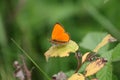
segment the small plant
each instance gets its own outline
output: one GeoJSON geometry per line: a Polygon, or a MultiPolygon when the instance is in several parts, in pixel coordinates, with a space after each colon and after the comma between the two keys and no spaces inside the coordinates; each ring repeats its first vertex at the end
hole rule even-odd
{"type": "MultiPolygon", "coordinates": [[[[112,60],[111,60],[111,56],[113,51],[114,52],[114,50],[111,51],[111,50],[110,51],[109,50],[106,50],[106,48],[105,47],[108,43],[116,41],[116,39],[112,37],[110,34],[107,34],[105,33],[103,34],[103,33],[98,34],[98,33],[89,33],[89,37],[88,36],[84,38],[83,41],[80,44],[81,46],[90,49],[91,51],[89,51],[85,53],[82,55],[81,52],[79,51],[79,47],[78,44],[76,42],[70,39],[70,37],[69,34],[67,32],[65,32],[64,28],[58,23],[56,23],[52,32],[52,35],[50,41],[52,43],[52,46],[49,48],[49,50],[46,51],[44,55],[45,55],[46,58],[46,61],[49,61],[49,59],[50,57],[61,57],[62,58],[62,57],[69,57],[70,53],[72,52],[72,53],[74,53],[76,57],[77,61],[78,64],[77,64],[77,67],[76,70],[72,71],[72,74],[70,72],[62,72],[61,71],[56,74],[55,74],[50,78],[20,46],[12,39],[13,42],[18,46],[18,48],[22,51],[23,51],[23,53],[32,61],[35,66],[39,69],[40,72],[42,72],[44,76],[46,77],[46,79],[48,79],[48,80],[86,80],[87,79],[87,80],[108,80],[109,78],[108,79],[103,79],[104,77],[102,76],[103,75],[102,73],[104,73],[105,74],[104,71],[106,71],[106,70],[104,70],[105,68],[108,68],[109,71],[111,71],[111,69],[109,69],[110,67],[107,66],[111,65],[110,63],[111,63],[112,60]],[[92,36],[95,36],[95,37],[100,37],[101,39],[100,40],[96,40],[98,38],[94,39],[94,38],[92,38],[92,36]],[[92,43],[94,44],[94,43],[97,43],[97,44],[95,44],[94,46],[90,46],[89,44],[92,44],[92,43]],[[88,38],[91,38],[91,41],[87,41],[87,40],[90,40],[88,38]],[[101,73],[97,74],[97,72],[100,72],[101,71],[101,73]],[[95,40],[95,42],[94,41],[92,41],[92,39],[94,39],[95,40]],[[102,55],[100,53],[104,53],[102,55]],[[92,76],[96,74],[96,76],[92,76]],[[92,35],[91,37],[90,35],[92,35]],[[101,37],[101,35],[103,36],[101,37]],[[95,35],[92,34],[95,34],[95,35]],[[105,51],[104,48],[105,48],[105,51]],[[104,69],[103,69],[104,66],[104,69]]],[[[108,73],[106,75],[108,74],[109,75],[110,73],[108,73]]]]}
{"type": "MultiPolygon", "coordinates": [[[[75,53],[78,63],[78,66],[74,74],[67,79],[70,80],[84,80],[90,76],[95,74],[104,67],[107,61],[106,59],[102,57],[98,57],[97,54],[100,48],[101,48],[105,45],[110,42],[113,42],[117,40],[113,38],[110,34],[106,35],[103,39],[91,52],[87,52],[82,56],[79,51],[78,52],[79,47],[74,41],[70,40],[69,36],[64,30],[60,24],[56,24],[54,27],[52,34],[51,41],[53,44],[47,52],[45,53],[46,59],[48,62],[48,58],[51,57],[63,57],[67,56],[68,57],[70,53],[70,52],[75,53]],[[86,66],[85,70],[84,70],[83,74],[78,72],[82,65],[86,63],[89,63],[86,66]]],[[[65,80],[63,79],[57,79],[57,75],[55,79],[55,76],[53,80],[65,80]]],[[[92,80],[91,77],[90,80],[92,80]]],[[[93,78],[96,79],[98,78],[93,78]]]]}

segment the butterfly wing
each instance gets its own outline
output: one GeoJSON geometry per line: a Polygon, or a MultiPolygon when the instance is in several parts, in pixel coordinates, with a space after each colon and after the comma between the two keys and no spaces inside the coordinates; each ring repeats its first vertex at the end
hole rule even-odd
{"type": "Polygon", "coordinates": [[[69,35],[65,32],[64,28],[58,23],[56,23],[53,29],[51,38],[52,40],[53,41],[61,43],[65,43],[69,41],[70,39],[69,35]]]}

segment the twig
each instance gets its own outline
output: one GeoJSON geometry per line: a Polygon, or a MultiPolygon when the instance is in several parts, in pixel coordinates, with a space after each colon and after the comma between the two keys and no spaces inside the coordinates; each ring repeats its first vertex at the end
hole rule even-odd
{"type": "Polygon", "coordinates": [[[77,73],[81,67],[81,58],[82,54],[81,56],[80,52],[76,52],[75,55],[78,62],[76,71],[74,72],[77,73]]]}

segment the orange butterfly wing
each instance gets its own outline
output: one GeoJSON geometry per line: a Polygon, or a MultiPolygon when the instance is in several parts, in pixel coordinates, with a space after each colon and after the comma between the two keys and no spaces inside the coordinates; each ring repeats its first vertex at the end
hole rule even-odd
{"type": "Polygon", "coordinates": [[[56,23],[53,29],[51,38],[52,40],[52,42],[65,43],[69,41],[70,39],[69,35],[65,32],[64,28],[58,23],[56,23]]]}

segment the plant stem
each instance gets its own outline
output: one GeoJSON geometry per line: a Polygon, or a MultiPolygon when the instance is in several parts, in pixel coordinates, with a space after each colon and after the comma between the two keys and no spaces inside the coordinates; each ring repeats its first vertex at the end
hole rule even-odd
{"type": "Polygon", "coordinates": [[[81,54],[78,52],[76,52],[75,55],[77,59],[78,63],[77,68],[75,72],[76,74],[78,72],[81,67],[81,60],[80,60],[81,58],[81,54]]]}

